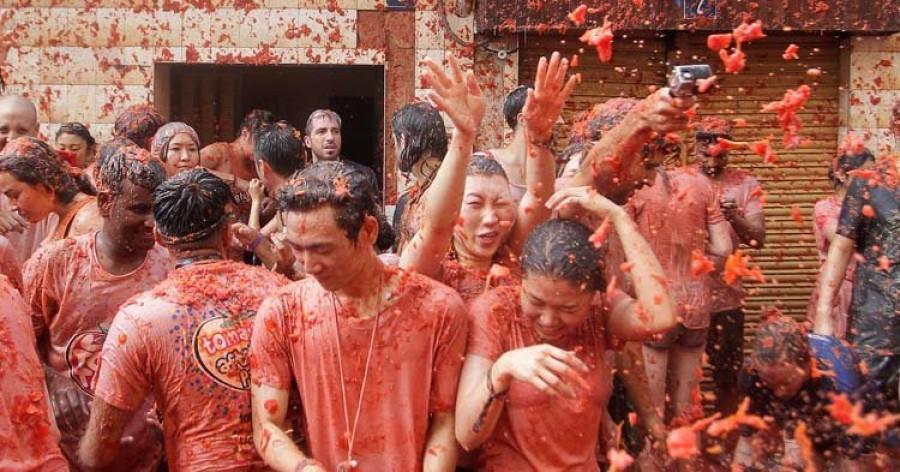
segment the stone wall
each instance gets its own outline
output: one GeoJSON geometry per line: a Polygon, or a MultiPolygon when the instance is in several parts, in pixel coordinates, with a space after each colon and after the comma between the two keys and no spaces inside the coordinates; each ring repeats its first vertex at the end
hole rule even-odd
{"type": "Polygon", "coordinates": [[[849,40],[849,55],[846,87],[842,101],[843,118],[841,131],[843,135],[849,131],[865,138],[870,148],[880,154],[893,150],[894,138],[890,130],[891,109],[896,103],[900,103],[900,33],[889,36],[857,36],[849,40]]]}

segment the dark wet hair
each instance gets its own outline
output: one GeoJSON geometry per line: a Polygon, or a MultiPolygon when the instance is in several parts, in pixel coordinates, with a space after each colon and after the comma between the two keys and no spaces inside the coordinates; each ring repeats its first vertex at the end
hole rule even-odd
{"type": "Polygon", "coordinates": [[[805,330],[794,320],[785,316],[778,316],[764,321],[758,326],[753,344],[752,355],[756,361],[766,364],[778,362],[788,362],[800,365],[807,365],[811,359],[809,342],[805,330]]]}
{"type": "Polygon", "coordinates": [[[254,109],[244,117],[239,128],[239,132],[246,130],[250,133],[251,141],[255,141],[259,132],[267,125],[272,125],[278,121],[276,116],[271,111],[260,109],[254,109]]]}
{"type": "Polygon", "coordinates": [[[266,162],[276,173],[285,178],[289,177],[301,168],[303,164],[303,143],[296,137],[293,127],[288,124],[277,124],[263,126],[254,142],[254,158],[266,162]]]}
{"type": "Polygon", "coordinates": [[[150,105],[143,104],[131,106],[119,113],[115,120],[113,135],[124,137],[130,140],[142,148],[150,150],[151,141],[157,131],[165,122],[161,115],[150,105]]]}
{"type": "Polygon", "coordinates": [[[132,183],[149,190],[153,191],[166,180],[166,172],[161,162],[157,159],[152,157],[149,151],[143,149],[132,143],[128,142],[113,146],[104,146],[106,152],[102,160],[98,161],[96,176],[97,185],[100,190],[109,192],[114,195],[119,193],[126,179],[132,183]]]}
{"type": "Polygon", "coordinates": [[[31,186],[40,185],[53,191],[56,199],[63,204],[70,203],[78,193],[84,193],[88,195],[96,195],[96,191],[90,182],[88,176],[64,161],[54,149],[46,143],[34,137],[19,137],[7,144],[0,159],[0,172],[10,173],[17,180],[31,186]]]}
{"type": "Polygon", "coordinates": [[[554,219],[546,222],[536,227],[528,237],[524,245],[521,261],[523,277],[531,275],[540,275],[560,280],[564,280],[591,290],[601,291],[606,289],[605,265],[602,253],[589,241],[592,231],[582,224],[570,220],[554,219]]]}
{"type": "Polygon", "coordinates": [[[295,179],[280,189],[277,196],[279,207],[283,212],[309,212],[325,207],[331,207],[337,215],[336,220],[338,227],[344,230],[348,239],[355,242],[367,216],[376,216],[377,212],[375,193],[364,177],[359,177],[353,174],[362,174],[338,161],[319,161],[302,170],[295,179]]]}
{"type": "Polygon", "coordinates": [[[405,106],[394,114],[391,121],[392,134],[399,141],[402,136],[406,141],[405,145],[397,159],[398,169],[404,173],[410,172],[416,163],[425,156],[435,157],[442,161],[447,152],[448,144],[446,129],[440,114],[434,107],[426,103],[413,103],[405,106]]]}
{"type": "Polygon", "coordinates": [[[55,138],[58,140],[61,135],[66,134],[71,134],[79,137],[85,141],[90,148],[96,145],[96,140],[91,134],[88,128],[84,124],[76,122],[71,122],[62,125],[56,133],[55,138]]]}
{"type": "Polygon", "coordinates": [[[165,181],[157,187],[154,193],[153,211],[157,232],[167,245],[180,246],[201,242],[215,235],[229,223],[229,207],[233,202],[232,193],[227,183],[205,169],[197,168],[179,174],[165,181]]]}
{"type": "Polygon", "coordinates": [[[466,176],[483,176],[487,177],[494,176],[500,176],[508,181],[508,176],[498,161],[483,154],[474,154],[471,158],[468,166],[466,176]]]}
{"type": "Polygon", "coordinates": [[[875,162],[875,157],[868,149],[864,149],[860,154],[843,154],[835,159],[829,169],[828,177],[833,186],[837,188],[843,185],[837,177],[838,174],[846,174],[851,171],[860,168],[868,162],[875,162]]]}
{"type": "Polygon", "coordinates": [[[522,111],[527,99],[528,86],[519,86],[508,93],[504,101],[503,108],[503,115],[509,127],[514,130],[518,124],[518,116],[522,111]]]}
{"type": "Polygon", "coordinates": [[[315,119],[324,117],[336,122],[341,129],[342,125],[342,119],[339,114],[331,110],[325,109],[317,109],[310,114],[305,124],[304,133],[307,136],[311,135],[313,128],[313,123],[315,119]]]}

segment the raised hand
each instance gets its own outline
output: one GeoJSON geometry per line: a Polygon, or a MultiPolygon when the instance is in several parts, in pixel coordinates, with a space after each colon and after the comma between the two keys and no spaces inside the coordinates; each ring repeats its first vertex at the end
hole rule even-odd
{"type": "Polygon", "coordinates": [[[643,129],[661,134],[680,131],[686,129],[690,120],[689,110],[697,103],[695,97],[671,97],[668,88],[663,88],[650,95],[636,106],[631,113],[637,113],[639,120],[638,126],[643,129]]]}
{"type": "Polygon", "coordinates": [[[568,59],[561,59],[559,52],[554,52],[548,62],[544,56],[539,61],[533,90],[529,88],[527,98],[522,112],[527,134],[530,142],[545,143],[551,138],[553,128],[577,82],[576,76],[571,76],[566,80],[569,63],[568,59]]]}
{"type": "Polygon", "coordinates": [[[569,187],[558,191],[547,201],[547,207],[555,211],[559,211],[566,207],[575,206],[600,217],[610,217],[617,216],[624,213],[623,208],[600,194],[591,187],[587,186],[569,187]]]}
{"type": "Polygon", "coordinates": [[[448,55],[449,65],[449,75],[442,70],[436,63],[429,58],[424,61],[428,70],[424,74],[425,81],[434,90],[428,93],[429,99],[441,110],[447,113],[457,131],[472,137],[476,135],[484,115],[486,105],[481,91],[471,70],[463,72],[455,56],[448,55]]]}
{"type": "Polygon", "coordinates": [[[546,344],[542,344],[506,352],[495,364],[494,378],[498,379],[497,390],[502,391],[508,389],[510,381],[514,379],[521,382],[528,383],[546,394],[574,398],[578,387],[586,384],[581,374],[589,372],[588,368],[574,353],[546,344]]]}
{"type": "Polygon", "coordinates": [[[248,191],[250,196],[253,200],[261,202],[264,196],[265,188],[262,183],[259,179],[253,179],[249,182],[248,191]]]}

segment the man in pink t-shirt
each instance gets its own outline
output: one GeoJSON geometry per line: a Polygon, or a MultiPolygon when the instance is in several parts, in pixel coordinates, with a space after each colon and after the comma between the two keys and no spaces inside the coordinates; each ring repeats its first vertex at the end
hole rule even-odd
{"type": "MultiPolygon", "coordinates": [[[[718,193],[720,207],[729,225],[733,248],[737,249],[743,244],[756,249],[762,248],[765,242],[765,219],[762,206],[762,193],[758,181],[748,173],[728,166],[728,152],[714,147],[719,138],[731,139],[731,127],[723,118],[711,117],[701,121],[697,127],[695,151],[698,171],[706,176],[718,193]]],[[[707,352],[713,371],[717,411],[726,416],[736,411],[740,398],[738,379],[743,360],[744,317],[743,308],[745,295],[740,278],[732,285],[726,284],[722,276],[718,274],[712,277],[713,291],[711,323],[707,343],[707,352]]]]}
{"type": "Polygon", "coordinates": [[[641,234],[646,238],[665,272],[670,293],[678,307],[679,324],[657,340],[645,343],[644,354],[652,401],[658,411],[665,412],[667,393],[675,417],[687,414],[693,405],[692,392],[701,380],[696,373],[702,364],[702,355],[710,320],[710,276],[692,269],[692,261],[709,254],[723,258],[731,253],[731,244],[726,223],[718,204],[717,194],[707,180],[692,169],[660,170],[654,184],[637,191],[629,206],[641,234]]]}
{"type": "Polygon", "coordinates": [[[3,346],[3,352],[0,356],[0,412],[0,468],[4,471],[68,471],[68,465],[58,447],[59,433],[51,416],[42,369],[34,345],[35,340],[29,319],[28,308],[18,292],[4,276],[0,275],[0,325],[0,342],[3,346]]]}
{"type": "Polygon", "coordinates": [[[310,277],[290,285],[264,302],[256,319],[251,345],[251,358],[254,436],[257,449],[269,466],[280,471],[386,470],[454,470],[457,450],[453,427],[457,383],[465,348],[467,329],[463,302],[451,289],[424,276],[384,266],[372,248],[378,233],[375,200],[370,188],[347,181],[343,163],[321,161],[304,170],[296,181],[282,188],[278,198],[287,238],[310,277]],[[303,453],[290,441],[283,425],[292,383],[299,390],[309,448],[303,453]]]}
{"type": "MultiPolygon", "coordinates": [[[[170,266],[166,250],[155,245],[153,238],[152,191],[166,178],[161,162],[150,158],[149,153],[132,145],[121,147],[101,163],[98,174],[100,190],[98,204],[103,220],[103,228],[98,232],[56,242],[41,248],[26,264],[24,272],[25,297],[30,306],[40,354],[45,367],[50,397],[62,435],[62,451],[72,459],[89,413],[90,400],[96,384],[101,350],[110,324],[121,304],[134,295],[152,287],[165,278],[170,266]]],[[[149,434],[140,418],[135,422],[136,434],[149,434]]],[[[161,452],[161,444],[150,448],[161,452]]]]}
{"type": "Polygon", "coordinates": [[[225,259],[231,235],[228,217],[233,198],[228,184],[204,169],[196,169],[178,175],[160,185],[154,194],[154,210],[159,240],[165,245],[176,268],[164,282],[126,303],[116,315],[103,349],[101,370],[90,422],[79,451],[80,462],[92,468],[108,466],[118,454],[122,428],[142,405],[142,400],[152,392],[162,415],[169,470],[221,470],[226,467],[247,470],[264,466],[253,445],[251,423],[249,346],[254,317],[264,297],[285,284],[288,280],[265,269],[225,259]]]}

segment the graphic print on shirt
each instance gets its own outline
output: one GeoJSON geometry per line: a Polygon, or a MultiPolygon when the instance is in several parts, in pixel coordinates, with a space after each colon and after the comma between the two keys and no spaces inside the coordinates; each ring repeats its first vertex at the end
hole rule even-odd
{"type": "Polygon", "coordinates": [[[194,356],[197,363],[205,373],[218,383],[235,390],[250,390],[250,375],[249,352],[251,333],[255,316],[255,311],[236,318],[223,313],[219,316],[211,318],[203,322],[196,330],[193,337],[194,356]]]}
{"type": "Polygon", "coordinates": [[[72,337],[67,345],[65,358],[71,379],[86,393],[92,397],[98,379],[101,360],[101,352],[107,336],[108,326],[99,324],[98,329],[81,332],[72,337]]]}

